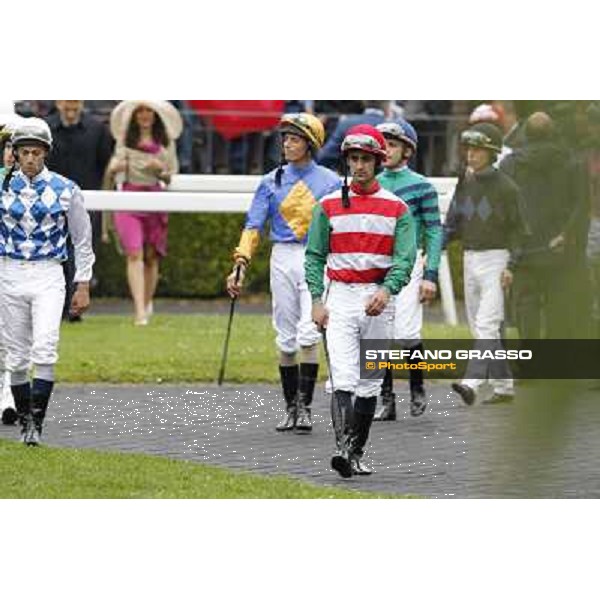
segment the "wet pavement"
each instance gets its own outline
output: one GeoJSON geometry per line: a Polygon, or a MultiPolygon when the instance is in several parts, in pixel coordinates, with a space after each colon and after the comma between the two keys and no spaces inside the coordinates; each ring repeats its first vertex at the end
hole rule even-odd
{"type": "MultiPolygon", "coordinates": [[[[430,384],[430,409],[420,418],[409,417],[407,392],[398,383],[399,409],[397,422],[374,423],[366,458],[376,472],[371,476],[343,480],[328,467],[333,447],[328,401],[321,389],[315,394],[313,434],[274,431],[284,411],[278,387],[266,385],[180,385],[156,386],[98,385],[57,385],[48,413],[44,441],[51,446],[145,453],[227,467],[264,475],[289,475],[313,483],[389,493],[414,494],[434,498],[600,498],[600,414],[597,391],[582,384],[567,401],[565,393],[545,395],[522,388],[513,404],[466,407],[446,385],[430,384]]],[[[16,427],[0,427],[0,438],[18,438],[16,427]]]]}

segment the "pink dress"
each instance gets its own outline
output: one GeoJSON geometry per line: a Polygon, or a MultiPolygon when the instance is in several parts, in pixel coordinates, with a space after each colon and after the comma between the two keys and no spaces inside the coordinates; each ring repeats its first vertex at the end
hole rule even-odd
{"type": "MultiPolygon", "coordinates": [[[[145,245],[153,247],[157,254],[162,257],[167,255],[168,213],[158,212],[115,212],[114,217],[114,224],[124,252],[128,255],[143,251],[145,245]]],[[[127,179],[134,179],[134,181],[126,181],[121,188],[126,191],[159,191],[163,188],[158,180],[154,183],[135,183],[135,174],[130,178],[131,172],[128,161],[127,179]]],[[[138,144],[137,155],[141,152],[154,155],[163,160],[165,149],[157,143],[138,144]]],[[[121,149],[125,154],[127,160],[126,149],[121,149]]]]}

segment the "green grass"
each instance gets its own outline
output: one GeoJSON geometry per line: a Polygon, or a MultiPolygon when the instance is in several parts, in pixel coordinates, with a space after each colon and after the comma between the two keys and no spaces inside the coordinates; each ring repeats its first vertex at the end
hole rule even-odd
{"type": "Polygon", "coordinates": [[[0,498],[57,498],[66,499],[99,498],[131,499],[202,498],[222,499],[229,498],[315,499],[404,498],[410,497],[357,492],[333,487],[317,486],[284,476],[258,476],[185,461],[133,454],[101,452],[86,450],[55,449],[46,447],[28,448],[18,443],[0,440],[0,498]]]}
{"type": "MultiPolygon", "coordinates": [[[[212,382],[217,378],[227,324],[228,315],[157,315],[148,327],[135,327],[130,316],[90,316],[81,324],[65,325],[62,329],[57,379],[61,382],[159,383],[164,382],[212,382]]],[[[226,373],[226,381],[240,383],[274,383],[278,381],[277,354],[270,317],[261,315],[236,315],[233,324],[226,373]]],[[[470,337],[466,327],[451,327],[443,325],[425,325],[424,337],[437,339],[470,337]]],[[[326,375],[323,353],[321,352],[321,377],[326,375]]]]}

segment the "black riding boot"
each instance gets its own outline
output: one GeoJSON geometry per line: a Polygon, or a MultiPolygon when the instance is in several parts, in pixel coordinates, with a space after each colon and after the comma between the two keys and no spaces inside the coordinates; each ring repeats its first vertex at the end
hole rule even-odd
{"type": "Polygon", "coordinates": [[[288,366],[281,366],[280,364],[279,368],[283,393],[286,405],[286,414],[283,419],[276,427],[276,431],[287,431],[295,428],[297,419],[297,407],[299,379],[299,370],[298,365],[288,366]]]}
{"type": "Polygon", "coordinates": [[[393,392],[393,378],[391,369],[387,369],[384,378],[381,389],[381,394],[382,406],[374,417],[374,420],[379,421],[396,421],[396,414],[395,395],[393,392]]]}
{"type": "MultiPolygon", "coordinates": [[[[423,415],[427,408],[427,398],[424,389],[424,383],[423,371],[420,369],[410,369],[409,374],[410,379],[409,382],[411,398],[410,405],[410,412],[411,416],[416,417],[423,415]]],[[[420,343],[411,350],[419,350],[422,354],[424,349],[422,343],[420,343]]],[[[421,359],[412,359],[411,357],[408,364],[419,363],[421,359]]]]}
{"type": "Polygon", "coordinates": [[[354,418],[351,438],[350,451],[350,460],[353,474],[358,475],[369,475],[373,472],[362,463],[362,459],[364,452],[364,448],[368,440],[369,434],[375,411],[377,396],[371,397],[356,397],[354,408],[354,418]]]}
{"type": "Polygon", "coordinates": [[[13,396],[17,413],[18,422],[21,427],[21,441],[25,443],[25,439],[28,420],[30,420],[31,384],[28,382],[18,385],[11,385],[11,389],[13,396]]]}
{"type": "Polygon", "coordinates": [[[25,444],[32,446],[37,446],[40,444],[43,425],[51,393],[53,388],[53,382],[40,379],[34,379],[31,394],[31,419],[29,420],[26,433],[25,444]]]}
{"type": "Polygon", "coordinates": [[[315,385],[318,373],[319,365],[311,363],[301,363],[299,370],[299,389],[298,408],[296,426],[296,431],[301,432],[308,432],[312,431],[311,405],[313,397],[315,385]]]}
{"type": "Polygon", "coordinates": [[[350,436],[352,429],[353,418],[352,397],[352,392],[335,390],[331,397],[331,410],[332,422],[336,440],[336,453],[331,460],[331,467],[339,473],[342,477],[347,478],[352,477],[352,467],[350,461],[350,436]]]}

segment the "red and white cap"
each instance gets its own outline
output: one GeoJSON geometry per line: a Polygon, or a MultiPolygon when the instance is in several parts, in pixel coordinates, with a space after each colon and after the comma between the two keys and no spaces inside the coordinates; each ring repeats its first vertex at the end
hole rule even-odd
{"type": "Polygon", "coordinates": [[[344,154],[352,150],[359,150],[383,159],[387,157],[386,148],[386,144],[384,136],[373,126],[366,124],[360,124],[350,128],[347,132],[341,146],[341,152],[344,154]]]}

